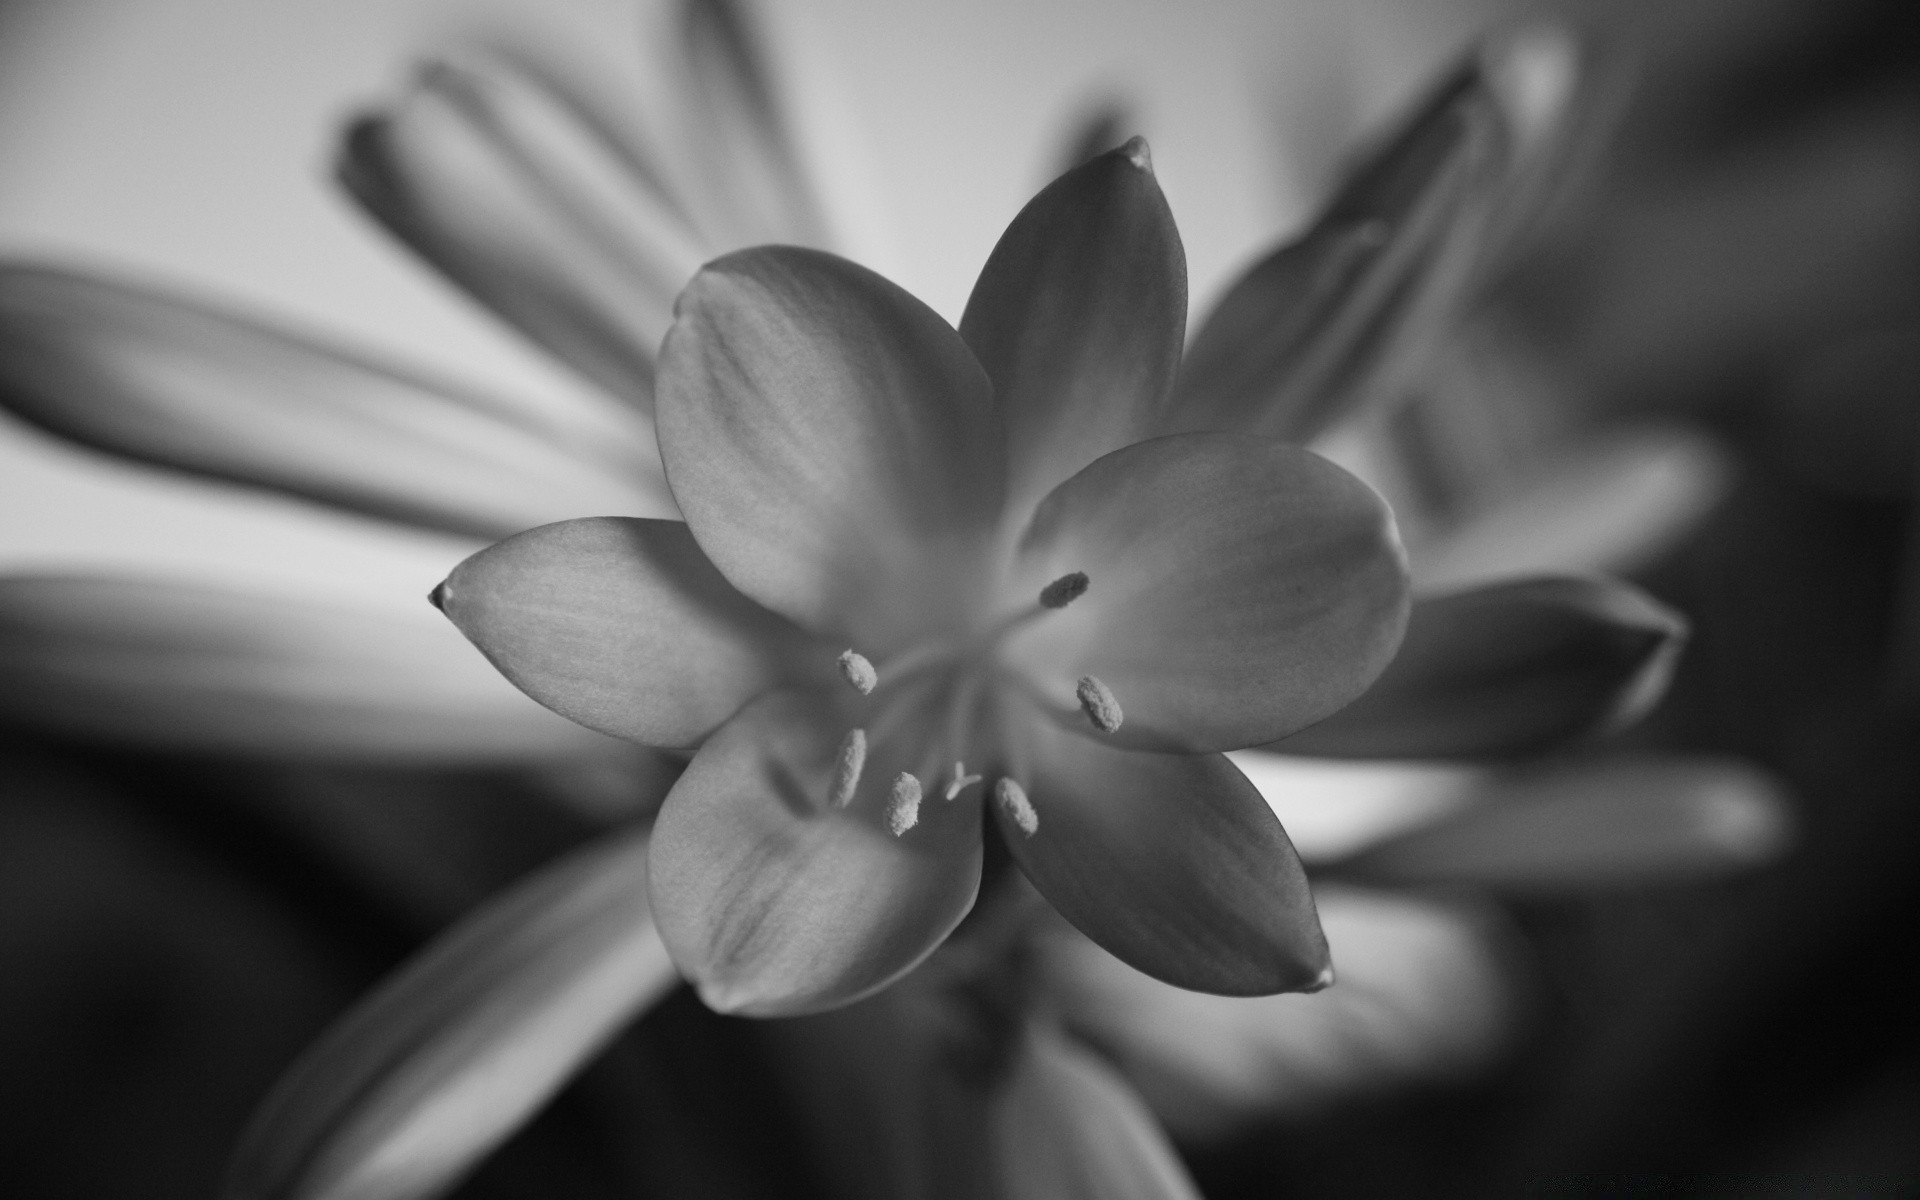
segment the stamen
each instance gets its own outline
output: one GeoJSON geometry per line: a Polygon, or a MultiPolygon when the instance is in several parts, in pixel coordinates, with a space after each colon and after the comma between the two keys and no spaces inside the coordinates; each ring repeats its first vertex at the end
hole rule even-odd
{"type": "Polygon", "coordinates": [[[1038,831],[1038,816],[1023,788],[1012,778],[1003,776],[995,784],[995,797],[1010,819],[1026,836],[1031,837],[1038,831]]]}
{"type": "Polygon", "coordinates": [[[842,677],[862,695],[870,694],[878,684],[878,675],[872,663],[865,657],[849,647],[838,657],[837,664],[842,677]]]}
{"type": "Polygon", "coordinates": [[[901,772],[893,782],[887,812],[888,829],[898,838],[917,824],[920,803],[922,798],[922,788],[917,778],[909,773],[901,772]]]}
{"type": "Polygon", "coordinates": [[[1113,733],[1121,726],[1123,718],[1121,707],[1111,691],[1096,677],[1087,674],[1078,681],[1076,692],[1080,705],[1096,729],[1104,733],[1113,733]]]}
{"type": "Polygon", "coordinates": [[[1089,586],[1088,576],[1083,572],[1076,571],[1062,576],[1045,586],[1040,592],[1039,602],[1044,608],[1053,609],[1063,608],[1085,593],[1089,586]]]}
{"type": "Polygon", "coordinates": [[[966,774],[963,762],[956,760],[953,765],[952,776],[944,791],[944,799],[950,801],[955,800],[961,791],[972,784],[980,782],[983,777],[978,774],[966,774]]]}
{"type": "Polygon", "coordinates": [[[853,799],[864,767],[867,751],[866,731],[856,727],[846,734],[838,750],[834,775],[829,795],[829,805],[834,808],[846,808],[853,799]]]}

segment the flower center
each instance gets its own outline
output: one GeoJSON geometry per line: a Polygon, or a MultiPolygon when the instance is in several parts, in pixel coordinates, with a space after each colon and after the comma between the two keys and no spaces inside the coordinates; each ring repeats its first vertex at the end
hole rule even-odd
{"type": "MultiPolygon", "coordinates": [[[[897,690],[935,672],[945,675],[940,738],[953,764],[941,794],[949,803],[984,776],[966,772],[965,760],[971,749],[986,682],[1006,672],[997,661],[997,650],[1014,632],[1074,602],[1091,588],[1087,574],[1075,570],[1042,587],[1035,603],[961,639],[933,639],[915,644],[877,664],[851,647],[838,656],[837,669],[847,684],[864,696],[883,686],[897,690]]],[[[868,732],[856,727],[844,736],[836,757],[829,793],[829,807],[842,809],[852,802],[866,761],[868,732]]],[[[1077,681],[1075,694],[1082,711],[1095,730],[1111,735],[1123,721],[1122,707],[1110,689],[1096,677],[1086,674],[1077,681]]],[[[921,780],[903,771],[892,782],[886,807],[887,828],[897,837],[915,827],[924,793],[921,780]]],[[[1017,828],[1029,838],[1037,832],[1040,818],[1021,783],[1004,774],[995,783],[991,794],[1017,828]]]]}

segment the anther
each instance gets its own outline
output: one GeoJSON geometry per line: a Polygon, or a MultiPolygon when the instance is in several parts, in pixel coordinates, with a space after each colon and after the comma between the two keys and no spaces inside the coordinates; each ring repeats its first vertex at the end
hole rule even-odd
{"type": "Polygon", "coordinates": [[[1089,586],[1088,576],[1083,572],[1075,571],[1062,576],[1045,586],[1040,592],[1039,603],[1047,609],[1061,609],[1085,593],[1089,586]]]}
{"type": "Polygon", "coordinates": [[[944,800],[951,801],[956,799],[961,791],[972,784],[980,782],[983,777],[978,774],[966,774],[963,762],[956,760],[953,765],[951,778],[944,790],[944,800]]]}
{"type": "Polygon", "coordinates": [[[847,649],[838,657],[837,664],[842,677],[862,695],[870,694],[877,686],[878,676],[874,667],[868,659],[853,649],[847,649]]]}
{"type": "Polygon", "coordinates": [[[855,727],[847,733],[839,746],[828,803],[834,808],[845,808],[854,797],[866,759],[867,743],[865,731],[855,727]]]}
{"type": "Polygon", "coordinates": [[[1031,837],[1036,833],[1038,826],[1038,816],[1023,788],[1012,778],[1003,776],[995,783],[995,797],[1009,818],[1026,836],[1031,837]]]}
{"type": "Polygon", "coordinates": [[[1104,733],[1114,733],[1121,725],[1123,718],[1122,709],[1111,691],[1096,677],[1089,675],[1079,678],[1076,693],[1080,705],[1096,729],[1104,733]]]}
{"type": "Polygon", "coordinates": [[[901,772],[892,783],[886,817],[889,830],[898,838],[917,824],[920,803],[922,798],[922,788],[917,778],[909,773],[901,772]]]}

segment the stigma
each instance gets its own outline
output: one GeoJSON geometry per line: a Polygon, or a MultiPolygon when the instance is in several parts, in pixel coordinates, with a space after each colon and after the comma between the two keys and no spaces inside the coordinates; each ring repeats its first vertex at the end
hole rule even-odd
{"type": "Polygon", "coordinates": [[[1091,675],[1080,677],[1076,689],[1076,694],[1081,707],[1095,728],[1104,733],[1113,733],[1121,726],[1123,719],[1122,709],[1110,689],[1097,678],[1091,675]]]}
{"type": "Polygon", "coordinates": [[[980,782],[983,777],[978,774],[966,774],[963,762],[956,760],[953,765],[951,777],[944,790],[944,800],[951,801],[956,799],[961,791],[972,784],[980,782]]]}
{"type": "Polygon", "coordinates": [[[849,647],[838,657],[837,666],[843,678],[862,695],[870,695],[878,684],[878,673],[869,659],[849,647]]]}
{"type": "Polygon", "coordinates": [[[838,749],[829,796],[829,806],[839,810],[848,807],[856,793],[867,755],[867,741],[865,731],[856,727],[846,734],[838,749]]]}
{"type": "Polygon", "coordinates": [[[1010,777],[1004,776],[997,780],[994,791],[996,799],[1007,816],[1027,837],[1031,837],[1038,831],[1038,816],[1029,798],[1019,783],[1010,777]]]}
{"type": "Polygon", "coordinates": [[[902,836],[917,824],[920,803],[922,798],[922,788],[917,778],[910,773],[902,772],[894,780],[891,788],[886,817],[888,828],[896,837],[902,836]]]}

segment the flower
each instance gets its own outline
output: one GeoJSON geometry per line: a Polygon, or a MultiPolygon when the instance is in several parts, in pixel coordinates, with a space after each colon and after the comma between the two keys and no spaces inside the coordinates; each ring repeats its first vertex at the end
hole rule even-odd
{"type": "Polygon", "coordinates": [[[708,265],[683,293],[660,359],[656,403],[663,462],[686,523],[591,520],[533,529],[467,560],[434,599],[509,677],[545,705],[601,731],[655,746],[701,745],[656,821],[650,873],[654,912],[674,958],[715,1008],[771,1015],[848,1002],[891,981],[931,952],[971,908],[980,880],[983,799],[1026,877],[1088,935],[1152,975],[1201,990],[1254,995],[1323,984],[1327,963],[1297,861],[1269,807],[1219,752],[1265,742],[1319,720],[1360,693],[1391,657],[1406,616],[1405,576],[1389,512],[1362,483],[1288,444],[1209,431],[1149,437],[1179,420],[1166,401],[1179,360],[1185,302],[1178,238],[1139,139],[1065,174],[1017,216],[985,267],[958,332],[879,275],[820,252],[763,247],[708,265]]]}

